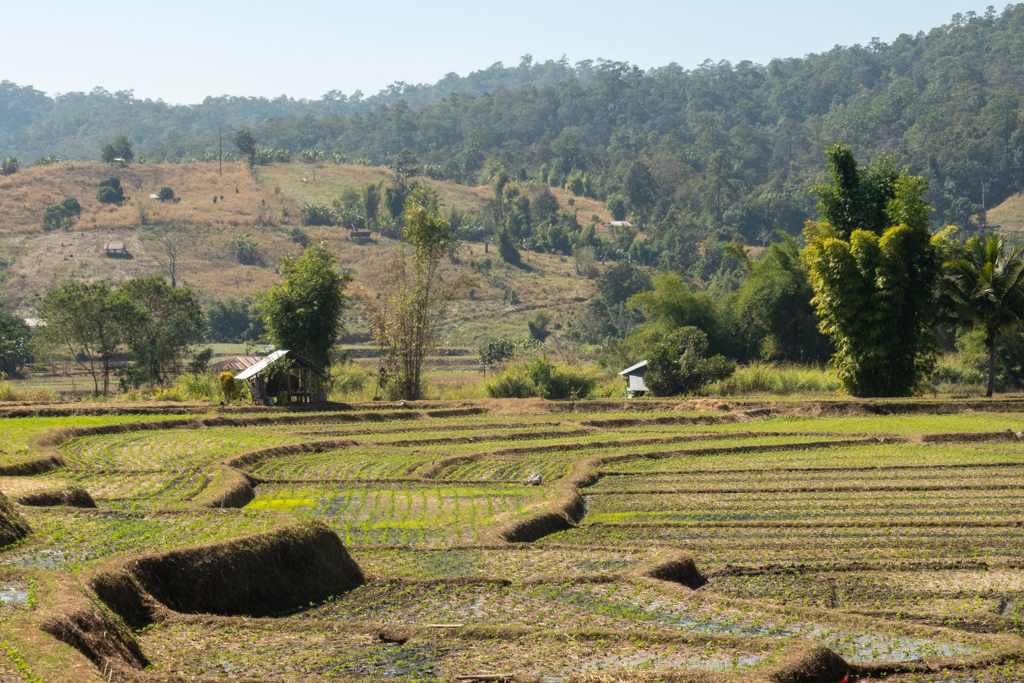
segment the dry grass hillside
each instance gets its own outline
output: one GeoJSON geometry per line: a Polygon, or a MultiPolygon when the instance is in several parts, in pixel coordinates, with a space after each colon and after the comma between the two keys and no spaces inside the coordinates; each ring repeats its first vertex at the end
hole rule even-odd
{"type": "MultiPolygon", "coordinates": [[[[358,188],[368,182],[390,181],[395,174],[387,168],[355,165],[342,165],[326,164],[317,169],[315,183],[311,167],[304,164],[293,163],[289,164],[277,164],[259,169],[264,185],[300,203],[330,203],[346,187],[358,188]]],[[[416,177],[415,182],[428,184],[438,189],[443,203],[463,209],[483,210],[488,200],[494,196],[490,186],[470,187],[447,181],[437,181],[424,177],[416,177]]],[[[602,223],[612,219],[602,202],[584,197],[575,197],[561,188],[550,188],[562,209],[576,210],[581,224],[589,222],[595,214],[602,223]]]]}
{"type": "MultiPolygon", "coordinates": [[[[194,231],[193,245],[179,262],[178,281],[194,289],[204,301],[247,294],[275,283],[278,258],[302,250],[286,233],[297,224],[298,208],[305,202],[329,202],[345,187],[383,178],[391,172],[380,168],[328,165],[318,170],[315,184],[308,165],[288,164],[261,168],[255,180],[240,164],[226,164],[221,177],[215,163],[172,165],[134,165],[116,169],[99,163],[68,163],[25,170],[0,180],[0,265],[0,301],[5,309],[30,318],[48,289],[70,278],[116,282],[162,270],[158,259],[147,251],[137,232],[143,223],[179,222],[194,231]],[[80,200],[83,215],[69,232],[43,232],[40,217],[47,206],[70,196],[80,200]],[[115,174],[132,200],[119,207],[98,204],[95,199],[96,184],[115,174]],[[230,243],[243,234],[258,245],[263,264],[252,266],[240,265],[231,252],[230,243]],[[125,259],[105,256],[102,244],[112,241],[125,241],[131,255],[125,259]],[[172,188],[181,201],[164,203],[147,198],[165,185],[172,188]],[[261,221],[256,208],[262,201],[267,206],[261,221]]],[[[537,308],[552,311],[555,320],[566,321],[593,293],[593,282],[576,275],[570,259],[555,255],[526,254],[527,269],[507,268],[495,254],[490,254],[494,267],[488,272],[478,274],[463,264],[454,267],[474,280],[473,296],[455,304],[447,330],[447,344],[471,345],[498,335],[525,336],[527,316],[537,308]],[[508,304],[508,291],[514,292],[519,303],[508,304]]],[[[362,246],[351,241],[342,227],[306,228],[311,237],[326,240],[358,283],[372,294],[380,290],[397,242],[379,237],[362,246]]],[[[483,208],[491,192],[488,187],[474,188],[420,178],[439,188],[444,201],[461,209],[483,208]]],[[[577,197],[574,202],[583,223],[594,214],[607,218],[600,203],[577,197]]],[[[483,259],[481,243],[462,246],[462,261],[483,259]]],[[[569,208],[566,192],[554,190],[562,206],[569,208]]]]}
{"type": "Polygon", "coordinates": [[[987,211],[987,222],[993,226],[998,226],[1009,231],[1019,231],[1024,230],[1024,193],[1019,193],[1012,196],[997,206],[987,211]]]}

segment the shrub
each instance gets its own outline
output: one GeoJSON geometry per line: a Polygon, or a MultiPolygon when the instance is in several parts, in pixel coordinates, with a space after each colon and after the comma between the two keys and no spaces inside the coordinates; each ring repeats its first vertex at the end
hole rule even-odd
{"type": "Polygon", "coordinates": [[[308,234],[299,227],[292,227],[288,233],[288,237],[294,242],[304,246],[308,245],[309,239],[308,234]]]}
{"type": "Polygon", "coordinates": [[[238,262],[244,265],[257,265],[260,261],[257,244],[248,240],[248,235],[237,237],[231,245],[233,253],[238,262]]]}
{"type": "Polygon", "coordinates": [[[334,219],[334,213],[331,207],[323,204],[306,204],[299,212],[300,219],[303,225],[308,226],[329,226],[333,225],[334,219]]]}
{"type": "Polygon", "coordinates": [[[39,387],[16,387],[9,381],[3,373],[0,373],[0,401],[4,402],[13,401],[54,402],[60,400],[60,396],[51,390],[39,387]]]}
{"type": "Polygon", "coordinates": [[[185,398],[191,400],[217,400],[221,394],[221,389],[215,377],[212,373],[203,372],[183,374],[177,377],[175,384],[176,390],[185,398]]]}
{"type": "Polygon", "coordinates": [[[173,189],[169,187],[161,187],[157,194],[157,198],[161,201],[173,200],[175,197],[173,189]]]}
{"type": "Polygon", "coordinates": [[[370,376],[362,367],[355,363],[351,362],[333,365],[330,371],[330,389],[333,394],[343,395],[356,394],[362,391],[367,386],[370,376]]]}
{"type": "Polygon", "coordinates": [[[0,159],[0,176],[6,176],[11,175],[17,172],[20,165],[18,159],[14,157],[0,159]]]}
{"type": "Polygon", "coordinates": [[[518,266],[521,264],[521,256],[515,244],[512,236],[508,230],[503,228],[497,233],[499,253],[503,260],[511,265],[518,266]]]}
{"type": "Polygon", "coordinates": [[[111,177],[99,183],[96,196],[99,203],[112,204],[119,204],[125,200],[125,196],[118,177],[111,177]]]}
{"type": "Polygon", "coordinates": [[[230,372],[223,372],[217,378],[217,382],[219,386],[221,394],[224,398],[225,402],[230,403],[238,400],[241,392],[239,386],[234,377],[230,372]]]}
{"type": "Polygon", "coordinates": [[[551,315],[546,311],[537,311],[527,322],[530,337],[543,344],[553,331],[547,328],[551,322],[551,315]]]}
{"type": "Polygon", "coordinates": [[[519,398],[540,397],[553,400],[585,398],[590,395],[596,386],[597,380],[589,371],[562,364],[555,365],[544,358],[538,358],[526,363],[514,364],[505,371],[485,384],[487,395],[493,398],[519,398]]]}
{"type": "MultiPolygon", "coordinates": [[[[987,383],[987,369],[983,369],[987,364],[987,358],[979,355],[973,356],[967,353],[960,354],[950,354],[940,357],[927,379],[933,390],[944,392],[975,390],[982,391],[987,383]]],[[[998,381],[1002,379],[997,373],[997,384],[1000,389],[1004,388],[1004,382],[998,381]]]]}
{"type": "Polygon", "coordinates": [[[731,396],[758,393],[768,393],[781,395],[805,392],[836,392],[841,386],[835,371],[822,369],[810,366],[764,363],[752,363],[737,369],[731,377],[719,381],[708,387],[709,393],[725,396],[731,396]]]}
{"type": "Polygon", "coordinates": [[[658,343],[654,345],[649,353],[648,368],[643,381],[656,396],[670,396],[699,393],[708,383],[729,378],[735,371],[735,364],[718,355],[704,358],[708,345],[708,336],[696,327],[682,327],[668,334],[658,343]]]}

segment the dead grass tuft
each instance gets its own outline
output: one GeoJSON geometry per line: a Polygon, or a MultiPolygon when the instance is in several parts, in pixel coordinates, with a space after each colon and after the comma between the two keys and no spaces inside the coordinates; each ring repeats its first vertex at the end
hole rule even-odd
{"type": "Polygon", "coordinates": [[[9,545],[27,536],[31,531],[28,525],[18,513],[9,499],[0,492],[0,548],[9,545]]]}

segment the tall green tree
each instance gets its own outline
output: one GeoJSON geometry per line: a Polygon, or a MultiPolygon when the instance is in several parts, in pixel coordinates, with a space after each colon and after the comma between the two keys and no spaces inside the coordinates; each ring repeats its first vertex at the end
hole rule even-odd
{"type": "Polygon", "coordinates": [[[23,367],[32,358],[29,343],[31,339],[31,330],[25,321],[0,310],[0,373],[7,375],[19,373],[23,367]]]}
{"type": "Polygon", "coordinates": [[[363,211],[367,229],[372,230],[377,230],[379,223],[379,210],[382,199],[382,195],[383,179],[377,183],[368,182],[363,185],[360,191],[359,203],[363,211]]]}
{"type": "Polygon", "coordinates": [[[39,310],[40,319],[44,324],[39,327],[45,343],[55,347],[65,349],[94,380],[94,393],[108,393],[112,366],[117,349],[128,341],[130,333],[146,319],[146,313],[132,302],[126,292],[112,289],[102,282],[86,283],[72,281],[50,290],[46,295],[39,310]]]}
{"type": "Polygon", "coordinates": [[[293,350],[326,370],[331,364],[331,352],[344,332],[341,316],[349,306],[349,298],[344,291],[352,278],[351,274],[339,272],[336,266],[336,257],[323,241],[310,245],[299,258],[283,257],[280,261],[281,281],[270,289],[256,293],[261,318],[267,329],[266,338],[280,349],[293,350]]]}
{"type": "Polygon", "coordinates": [[[240,155],[250,166],[254,164],[257,151],[257,141],[256,137],[252,131],[246,128],[242,128],[237,131],[233,138],[233,142],[236,149],[240,155]]]}
{"type": "Polygon", "coordinates": [[[642,160],[636,160],[629,167],[623,181],[623,186],[630,208],[641,224],[645,224],[657,201],[658,195],[658,187],[649,166],[642,160]]]}
{"type": "Polygon", "coordinates": [[[736,365],[721,355],[706,356],[708,345],[707,335],[696,327],[682,327],[667,334],[647,350],[648,369],[644,377],[644,382],[655,396],[670,396],[696,394],[708,383],[728,378],[734,373],[736,365]]]}
{"type": "Polygon", "coordinates": [[[134,159],[134,154],[130,140],[125,135],[121,134],[115,137],[112,141],[104,146],[101,152],[101,160],[105,163],[112,163],[117,159],[121,159],[126,162],[132,162],[134,159]]]}
{"type": "Polygon", "coordinates": [[[255,300],[249,297],[238,298],[229,297],[211,302],[205,308],[207,319],[210,340],[217,343],[240,343],[257,339],[266,333],[266,329],[259,317],[255,300]]]}
{"type": "Polygon", "coordinates": [[[60,203],[49,206],[44,212],[42,220],[42,226],[45,231],[50,231],[63,228],[66,232],[73,226],[74,220],[80,217],[81,211],[81,207],[77,199],[73,198],[67,198],[60,203]]]}
{"type": "Polygon", "coordinates": [[[147,379],[150,385],[164,384],[182,371],[185,359],[193,354],[205,339],[208,331],[206,318],[196,296],[187,288],[176,288],[168,285],[163,275],[155,275],[129,280],[118,289],[147,314],[138,320],[126,342],[133,356],[134,377],[147,379]]]}
{"type": "Polygon", "coordinates": [[[751,260],[739,243],[723,246],[725,253],[739,260],[747,275],[739,291],[724,302],[731,310],[732,323],[736,331],[739,356],[751,359],[779,360],[800,363],[828,360],[832,354],[829,339],[818,330],[819,319],[811,302],[814,295],[796,238],[782,233],[782,243],[773,243],[758,261],[751,260]]]}
{"type": "Polygon", "coordinates": [[[987,397],[993,396],[996,373],[996,344],[998,339],[1024,318],[1024,261],[1021,257],[1022,246],[1008,246],[1000,235],[990,234],[983,240],[976,237],[969,240],[962,256],[945,264],[946,276],[941,279],[941,300],[944,312],[953,323],[963,328],[984,330],[988,359],[987,397]]]}
{"type": "Polygon", "coordinates": [[[939,253],[929,234],[929,207],[922,198],[928,188],[924,178],[908,176],[897,170],[891,158],[882,158],[871,167],[859,168],[851,150],[837,143],[826,150],[832,183],[813,187],[820,199],[820,220],[807,226],[805,258],[822,331],[832,339],[837,350],[834,359],[844,389],[855,396],[901,396],[911,394],[929,368],[935,351],[926,334],[934,309],[934,292],[940,264],[939,253]]]}
{"type": "Polygon", "coordinates": [[[405,217],[404,242],[397,250],[389,272],[388,286],[379,298],[365,300],[364,308],[371,323],[375,339],[381,348],[384,360],[379,378],[380,385],[395,397],[410,400],[422,398],[424,387],[422,372],[425,361],[436,349],[438,330],[450,303],[463,284],[460,280],[451,280],[445,277],[442,268],[452,238],[450,224],[440,217],[441,207],[436,193],[422,187],[416,189],[408,199],[405,217]]]}

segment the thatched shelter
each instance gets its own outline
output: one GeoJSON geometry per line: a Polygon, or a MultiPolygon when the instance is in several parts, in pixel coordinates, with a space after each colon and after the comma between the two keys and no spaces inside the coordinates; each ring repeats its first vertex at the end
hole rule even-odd
{"type": "Polygon", "coordinates": [[[326,372],[294,351],[286,350],[278,350],[238,374],[234,379],[247,381],[255,403],[269,403],[271,398],[276,398],[279,404],[295,402],[326,402],[326,393],[321,389],[322,385],[317,379],[325,380],[329,377],[326,372]]]}

